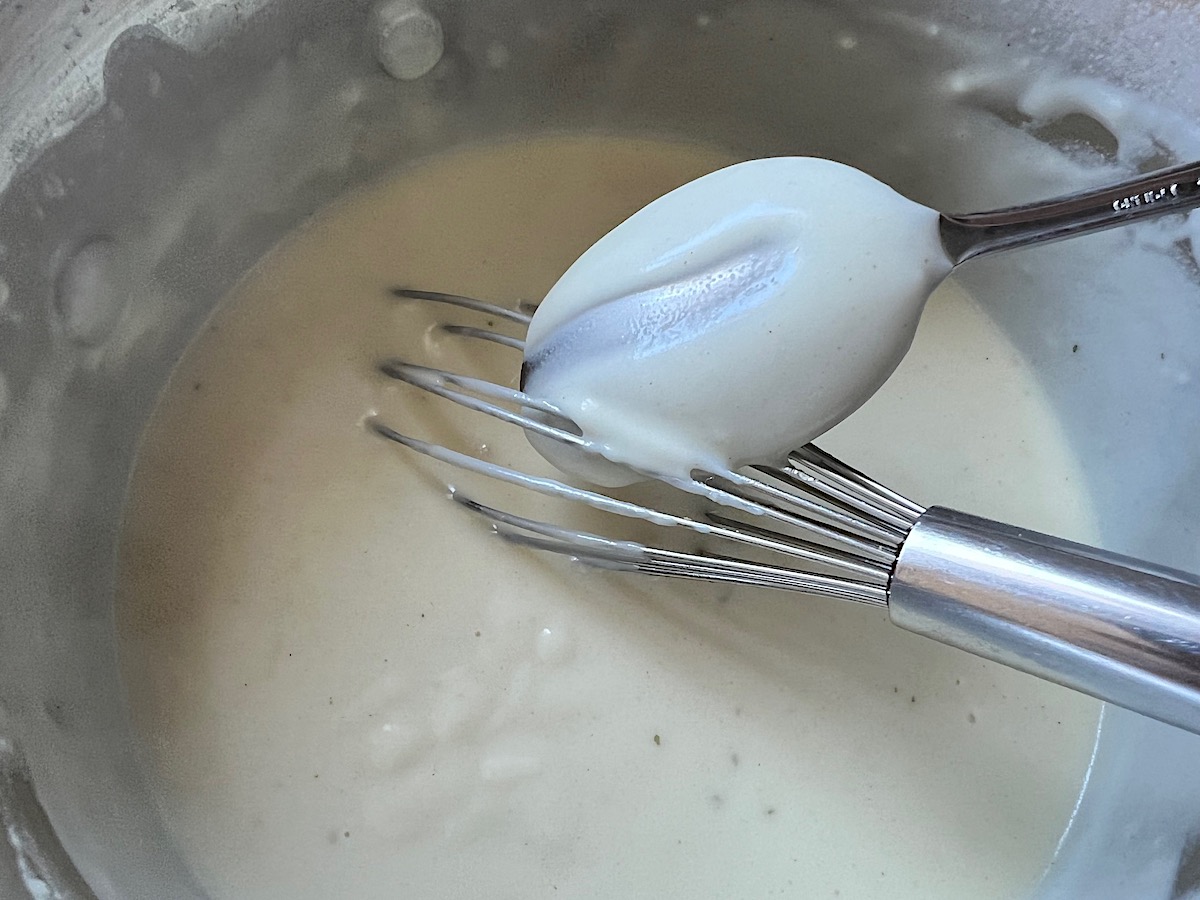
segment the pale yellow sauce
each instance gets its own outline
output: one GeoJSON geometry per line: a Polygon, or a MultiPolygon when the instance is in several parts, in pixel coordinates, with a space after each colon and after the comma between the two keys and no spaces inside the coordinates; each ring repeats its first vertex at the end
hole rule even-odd
{"type": "MultiPolygon", "coordinates": [[[[522,436],[387,381],[374,368],[390,354],[516,383],[518,357],[430,330],[436,320],[479,321],[390,297],[392,285],[454,291],[506,303],[538,298],[591,242],[650,199],[729,160],[717,152],[669,143],[564,137],[474,150],[416,167],[324,213],[265,260],[239,287],[181,363],[146,435],[127,510],[118,611],[124,674],[163,817],[213,900],[441,898],[1021,897],[1033,888],[1068,820],[1089,761],[1098,703],[897,630],[881,611],[823,600],[596,573],[509,546],[445,497],[447,481],[502,506],[522,499],[415,457],[360,426],[372,411],[404,430],[506,461],[540,465],[522,436]]],[[[1078,471],[1029,371],[974,302],[951,284],[935,295],[899,374],[824,445],[924,502],[940,502],[1085,540],[1090,526],[1078,471]]]]}

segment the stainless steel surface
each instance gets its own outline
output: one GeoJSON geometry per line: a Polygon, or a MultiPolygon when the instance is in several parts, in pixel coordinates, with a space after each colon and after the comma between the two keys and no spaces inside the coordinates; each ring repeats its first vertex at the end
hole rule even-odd
{"type": "Polygon", "coordinates": [[[1200,732],[1200,577],[939,507],[931,507],[917,520],[900,550],[888,592],[890,618],[901,627],[1195,732],[1200,732]]]}
{"type": "MultiPolygon", "coordinates": [[[[701,10],[714,27],[700,28],[694,1],[429,0],[424,6],[442,25],[445,52],[430,73],[399,83],[380,68],[369,0],[27,0],[0,4],[0,740],[22,752],[29,791],[0,799],[30,822],[43,811],[60,845],[99,900],[201,898],[151,802],[120,687],[112,621],[113,553],[125,483],[140,430],[173,363],[224,291],[270,246],[318,207],[390,170],[453,146],[539,131],[590,130],[704,140],[745,156],[800,153],[843,159],[938,209],[982,209],[1059,190],[1028,173],[1002,178],[976,158],[990,141],[986,117],[922,159],[889,151],[930,122],[922,98],[973,63],[974,44],[947,39],[958,26],[1009,49],[1010,77],[1040,70],[1039,54],[1080,78],[1098,77],[1134,91],[1119,112],[1126,122],[1145,106],[1178,110],[1179,122],[1154,134],[1153,160],[1105,135],[1105,123],[1083,115],[1026,116],[1010,95],[954,95],[952,106],[974,103],[1042,143],[1095,146],[1114,177],[1200,155],[1186,125],[1200,117],[1200,58],[1195,3],[1129,3],[1122,0],[898,0],[850,3],[785,0],[714,0],[701,10]],[[80,251],[117,285],[95,309],[62,287],[61,274],[80,251]],[[837,48],[848,33],[862,39],[854,53],[837,48]],[[894,91],[898,69],[911,69],[913,81],[894,91]],[[814,77],[826,90],[796,90],[814,77]]],[[[1200,378],[1200,305],[1185,254],[1146,270],[1140,303],[1101,292],[1079,308],[1064,299],[1074,272],[1061,266],[1035,282],[1017,272],[988,312],[1035,368],[1088,477],[1105,546],[1184,568],[1200,565],[1193,526],[1200,518],[1200,425],[1188,379],[1200,378]]],[[[1200,782],[1197,738],[1144,717],[1108,711],[1085,794],[1038,897],[1178,899],[1199,888],[1200,782]]],[[[0,851],[0,897],[39,890],[0,851]]],[[[962,268],[964,282],[996,261],[984,258],[962,268]]]]}
{"type": "Polygon", "coordinates": [[[32,887],[36,887],[42,897],[60,900],[95,900],[95,896],[86,883],[63,846],[38,798],[29,769],[19,750],[8,742],[0,740],[0,830],[7,839],[0,850],[0,896],[10,900],[21,896],[32,887]]]}
{"type": "Polygon", "coordinates": [[[1124,182],[1037,203],[979,213],[940,216],[939,227],[942,244],[955,265],[980,255],[1078,236],[1171,213],[1181,214],[1200,206],[1200,162],[1192,162],[1137,177],[1124,182]]]}

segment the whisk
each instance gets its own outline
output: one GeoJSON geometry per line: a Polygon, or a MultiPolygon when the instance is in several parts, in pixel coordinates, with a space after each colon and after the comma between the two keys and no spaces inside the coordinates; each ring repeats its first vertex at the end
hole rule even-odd
{"type": "MultiPolygon", "coordinates": [[[[693,471],[687,479],[644,471],[640,473],[700,499],[706,508],[701,515],[680,514],[507,467],[401,433],[375,417],[368,424],[379,435],[436,460],[556,498],[667,528],[689,529],[732,552],[687,551],[591,533],[497,509],[454,491],[455,501],[491,521],[497,533],[513,543],[568,556],[590,565],[645,574],[774,588],[885,607],[897,626],[1200,734],[1200,577],[939,506],[924,507],[810,444],[793,451],[783,466],[754,466],[738,471],[693,471]]],[[[392,358],[379,364],[383,374],[485,415],[588,453],[593,444],[550,403],[495,383],[392,358]]],[[[455,306],[525,327],[531,319],[528,309],[510,309],[458,295],[397,288],[396,297],[455,306]]],[[[449,333],[522,351],[523,339],[485,328],[452,324],[440,326],[449,333]]]]}

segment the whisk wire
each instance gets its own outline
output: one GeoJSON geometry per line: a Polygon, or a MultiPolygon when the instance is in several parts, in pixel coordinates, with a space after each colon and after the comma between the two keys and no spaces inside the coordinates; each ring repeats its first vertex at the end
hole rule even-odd
{"type": "Polygon", "coordinates": [[[777,511],[784,520],[794,518],[829,539],[872,557],[891,557],[890,547],[896,542],[898,536],[892,530],[874,523],[864,515],[845,509],[833,507],[828,503],[802,494],[785,491],[776,486],[740,473],[727,470],[710,476],[729,484],[735,494],[747,500],[760,504],[764,509],[777,511]]]}
{"type": "Polygon", "coordinates": [[[380,364],[380,371],[389,377],[402,381],[463,406],[566,444],[585,449],[591,447],[591,442],[580,435],[526,415],[514,412],[498,404],[488,402],[475,395],[521,405],[565,422],[569,421],[553,405],[515,389],[502,386],[480,379],[393,359],[380,364]]]}
{"type": "Polygon", "coordinates": [[[789,453],[789,461],[795,469],[804,466],[826,478],[835,479],[840,483],[859,491],[865,499],[886,505],[912,522],[921,516],[926,509],[905,496],[852,467],[813,444],[807,444],[789,453]]]}
{"type": "MultiPolygon", "coordinates": [[[[500,510],[453,492],[455,501],[488,520],[504,539],[527,547],[567,555],[589,565],[666,576],[781,588],[884,606],[895,553],[923,508],[810,444],[795,450],[782,467],[756,466],[746,471],[694,471],[686,478],[633,468],[633,472],[701,498],[726,512],[708,511],[700,518],[670,512],[511,468],[401,433],[374,417],[367,422],[378,435],[441,462],[556,499],[583,504],[599,511],[662,526],[687,529],[704,537],[779,554],[792,562],[786,565],[734,558],[709,551],[688,552],[594,534],[500,510]],[[796,561],[821,571],[796,570],[796,561]]],[[[471,410],[591,454],[598,454],[597,445],[554,405],[520,391],[478,378],[389,358],[378,366],[383,374],[471,410]]],[[[396,297],[440,303],[527,325],[531,307],[513,310],[458,295],[398,288],[391,292],[396,297]]],[[[446,324],[443,332],[522,351],[524,340],[472,325],[446,324]]]]}
{"type": "Polygon", "coordinates": [[[444,324],[439,327],[443,332],[454,335],[473,338],[497,344],[523,352],[526,343],[522,339],[477,327],[451,324],[444,324]]]}
{"type": "MultiPolygon", "coordinates": [[[[667,483],[718,505],[769,518],[802,531],[864,559],[889,563],[894,554],[891,548],[898,536],[886,529],[874,525],[863,516],[847,514],[804,496],[785,492],[735,472],[702,473],[701,478],[684,478],[643,470],[633,470],[647,478],[667,483]]],[[[518,390],[467,376],[393,359],[379,365],[383,373],[455,403],[587,452],[597,453],[593,442],[575,433],[480,398],[485,397],[526,407],[565,422],[570,421],[553,405],[518,390]]],[[[519,478],[524,474],[508,470],[507,481],[532,486],[519,478]]],[[[589,505],[597,506],[597,498],[612,499],[589,491],[589,505]]],[[[398,441],[400,435],[388,428],[382,435],[398,441]]],[[[452,463],[466,468],[466,457],[460,455],[452,463]]],[[[407,445],[416,449],[425,443],[412,438],[407,445]]],[[[576,490],[560,482],[552,482],[562,489],[576,490]]],[[[496,469],[483,473],[501,477],[496,469]]],[[[483,466],[494,465],[477,460],[483,466]]],[[[699,522],[688,527],[700,528],[699,522]]]]}
{"type": "Polygon", "coordinates": [[[532,308],[512,309],[461,295],[398,287],[390,291],[395,298],[417,300],[444,304],[486,314],[527,326],[532,318],[532,308]]]}
{"type": "MultiPolygon", "coordinates": [[[[533,475],[402,434],[376,419],[371,419],[369,425],[379,435],[437,460],[548,496],[579,502],[604,512],[646,521],[656,525],[682,527],[701,534],[782,554],[826,567],[850,577],[862,578],[874,583],[886,582],[887,569],[877,561],[730,520],[700,521],[687,516],[665,512],[640,504],[570,485],[554,479],[533,475]]],[[[554,537],[584,534],[504,512],[505,518],[490,516],[498,521],[554,537]],[[543,531],[531,526],[541,524],[543,531]]],[[[455,499],[477,512],[491,508],[467,499],[455,492],[455,499]]],[[[611,543],[611,539],[596,537],[601,541],[611,543]]]]}
{"type": "Polygon", "coordinates": [[[724,557],[664,549],[630,541],[611,539],[530,519],[456,495],[455,499],[466,507],[492,521],[499,535],[508,541],[534,549],[567,555],[592,566],[670,577],[689,578],[788,589],[877,605],[886,605],[886,584],[880,584],[873,589],[854,580],[724,557]]]}
{"type": "Polygon", "coordinates": [[[824,503],[833,505],[851,515],[859,517],[870,523],[883,523],[883,530],[891,533],[891,537],[904,536],[913,520],[871,497],[859,487],[840,483],[836,476],[827,476],[807,463],[802,466],[787,466],[780,468],[765,466],[755,466],[751,468],[785,485],[795,492],[810,492],[820,498],[824,503]]]}

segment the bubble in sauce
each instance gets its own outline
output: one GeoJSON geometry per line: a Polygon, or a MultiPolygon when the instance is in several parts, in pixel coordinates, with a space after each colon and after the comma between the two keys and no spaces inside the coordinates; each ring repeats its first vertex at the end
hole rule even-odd
{"type": "Polygon", "coordinates": [[[536,650],[539,660],[545,663],[553,665],[561,664],[569,659],[573,652],[573,643],[563,627],[559,626],[544,627],[539,631],[536,641],[536,650]]]}
{"type": "Polygon", "coordinates": [[[68,337],[72,340],[85,345],[96,345],[103,341],[113,327],[125,305],[128,295],[122,282],[117,244],[109,238],[97,238],[85,244],[70,256],[58,273],[55,285],[55,304],[68,337]]]}

